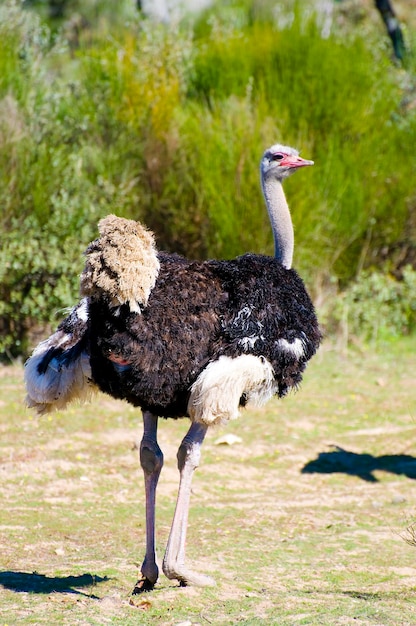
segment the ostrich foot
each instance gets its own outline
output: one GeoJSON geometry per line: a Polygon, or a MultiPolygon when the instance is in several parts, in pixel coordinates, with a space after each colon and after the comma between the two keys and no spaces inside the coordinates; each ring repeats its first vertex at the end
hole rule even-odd
{"type": "Polygon", "coordinates": [[[192,571],[183,565],[180,566],[176,564],[172,566],[167,566],[165,563],[163,569],[165,576],[169,579],[177,579],[181,587],[191,586],[210,587],[217,585],[214,579],[207,575],[192,571]]]}
{"type": "Polygon", "coordinates": [[[140,594],[144,592],[148,592],[153,590],[159,576],[159,569],[156,562],[153,558],[147,559],[149,558],[145,557],[140,572],[140,577],[137,582],[133,590],[132,595],[136,595],[140,594]]]}
{"type": "Polygon", "coordinates": [[[139,595],[139,594],[152,591],[154,588],[155,582],[150,581],[147,577],[143,576],[136,583],[134,588],[132,592],[132,595],[139,595]]]}

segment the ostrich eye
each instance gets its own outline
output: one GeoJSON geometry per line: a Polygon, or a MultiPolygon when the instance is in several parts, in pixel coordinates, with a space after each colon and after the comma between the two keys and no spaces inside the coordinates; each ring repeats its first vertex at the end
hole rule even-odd
{"type": "Polygon", "coordinates": [[[274,161],[279,161],[283,159],[284,157],[285,156],[281,153],[276,153],[271,156],[271,160],[274,161]]]}

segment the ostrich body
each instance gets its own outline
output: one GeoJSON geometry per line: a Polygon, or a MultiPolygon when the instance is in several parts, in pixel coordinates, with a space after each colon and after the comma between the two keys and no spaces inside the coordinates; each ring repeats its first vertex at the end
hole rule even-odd
{"type": "Polygon", "coordinates": [[[306,364],[318,348],[321,337],[313,306],[302,281],[291,267],[293,248],[293,228],[282,185],[283,179],[296,170],[314,162],[301,159],[293,148],[276,145],[265,151],[261,163],[261,184],[275,240],[275,257],[246,254],[233,260],[197,262],[155,250],[152,235],[137,223],[110,216],[99,222],[100,237],[88,247],[86,267],[81,277],[81,293],[84,297],[51,337],[40,344],[26,364],[26,381],[29,405],[41,412],[64,407],[68,401],[81,396],[93,386],[117,398],[122,398],[142,409],[144,428],[140,449],[140,460],[144,473],[146,504],[146,552],[134,593],[152,589],[159,576],[155,550],[155,513],[156,489],[163,462],[163,454],[157,442],[158,417],[190,417],[191,425],[179,448],[177,456],[180,479],[176,508],[162,569],[169,579],[177,579],[181,584],[214,585],[212,578],[192,571],[185,565],[185,544],[192,475],[199,463],[201,446],[208,428],[238,416],[239,408],[249,403],[261,403],[276,394],[280,397],[299,384],[306,364]]]}

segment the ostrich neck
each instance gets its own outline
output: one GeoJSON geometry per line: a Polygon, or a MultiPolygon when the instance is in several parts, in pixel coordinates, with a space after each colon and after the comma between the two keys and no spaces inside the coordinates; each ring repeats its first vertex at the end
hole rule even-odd
{"type": "Polygon", "coordinates": [[[262,180],[262,187],[267,208],[273,233],[275,246],[275,257],[281,264],[287,268],[291,268],[294,246],[294,235],[291,217],[289,209],[283,189],[282,183],[273,177],[262,180]]]}

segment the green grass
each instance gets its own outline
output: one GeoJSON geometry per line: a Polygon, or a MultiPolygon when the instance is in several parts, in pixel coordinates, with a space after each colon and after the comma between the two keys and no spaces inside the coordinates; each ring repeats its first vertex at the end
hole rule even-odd
{"type": "MultiPolygon", "coordinates": [[[[326,343],[310,365],[300,392],[258,410],[248,410],[225,430],[239,435],[243,442],[231,446],[215,445],[223,430],[210,432],[204,445],[201,465],[194,478],[187,547],[188,560],[198,569],[215,577],[218,585],[214,589],[180,588],[162,576],[153,594],[130,598],[144,551],[144,507],[143,482],[136,448],[141,435],[140,414],[135,408],[100,395],[92,403],[49,416],[36,417],[24,408],[21,367],[3,367],[0,371],[0,459],[2,510],[0,517],[1,568],[0,573],[0,624],[97,625],[109,624],[174,626],[180,623],[229,625],[376,624],[403,626],[416,621],[414,549],[402,539],[412,537],[406,529],[416,518],[413,493],[416,476],[416,390],[414,385],[415,339],[409,339],[387,344],[376,351],[364,347],[346,352],[326,343]]],[[[173,513],[177,486],[176,449],[188,426],[186,421],[162,421],[158,438],[166,459],[159,486],[157,517],[158,556],[162,557],[173,513]]]]}

